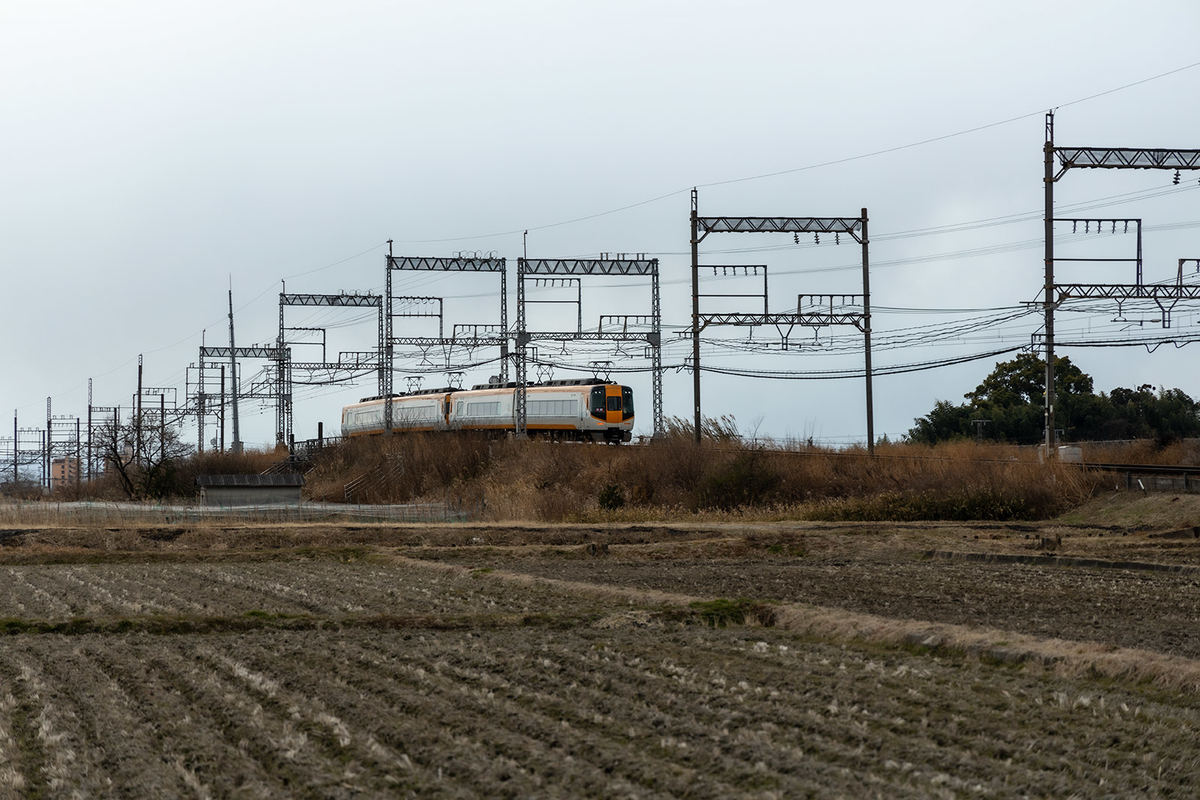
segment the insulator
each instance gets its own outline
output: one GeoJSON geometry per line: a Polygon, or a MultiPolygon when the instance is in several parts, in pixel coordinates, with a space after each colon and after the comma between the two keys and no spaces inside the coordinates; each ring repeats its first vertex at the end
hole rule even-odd
{"type": "Polygon", "coordinates": [[[799,244],[799,240],[798,233],[794,233],[794,243],[798,245],[799,244]]]}
{"type": "Polygon", "coordinates": [[[814,232],[814,239],[815,243],[819,245],[820,241],[819,240],[819,233],[814,232]]]}
{"type": "Polygon", "coordinates": [[[837,232],[835,232],[835,245],[840,245],[840,234],[837,232]]]}
{"type": "Polygon", "coordinates": [[[1176,170],[1173,180],[1173,185],[1179,185],[1181,178],[1180,171],[1176,170]]]}

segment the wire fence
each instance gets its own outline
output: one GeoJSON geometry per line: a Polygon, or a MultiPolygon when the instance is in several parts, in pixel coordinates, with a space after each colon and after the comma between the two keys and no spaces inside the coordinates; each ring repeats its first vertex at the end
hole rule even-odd
{"type": "Polygon", "coordinates": [[[433,523],[475,521],[482,516],[482,508],[458,503],[421,503],[397,505],[361,505],[309,502],[299,504],[231,505],[176,505],[82,501],[77,502],[10,501],[0,504],[0,524],[25,525],[36,524],[67,525],[175,524],[211,520],[237,520],[278,523],[291,522],[326,522],[350,520],[365,522],[433,523]]]}

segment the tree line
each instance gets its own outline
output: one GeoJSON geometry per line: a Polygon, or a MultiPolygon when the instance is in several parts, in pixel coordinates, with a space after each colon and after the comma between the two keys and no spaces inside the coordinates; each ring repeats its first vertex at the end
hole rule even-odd
{"type": "MultiPolygon", "coordinates": [[[[1062,441],[1109,440],[1152,438],[1163,441],[1200,436],[1200,405],[1182,390],[1158,388],[1145,384],[1132,389],[1119,387],[1109,392],[1094,393],[1093,379],[1069,361],[1068,357],[1056,357],[1056,419],[1062,441]]],[[[1044,441],[1044,391],[1045,361],[1027,352],[997,366],[974,391],[964,394],[966,402],[956,405],[948,400],[939,400],[927,415],[917,418],[905,437],[911,442],[928,444],[957,439],[980,437],[985,440],[1018,444],[1036,444],[1044,441]]]]}

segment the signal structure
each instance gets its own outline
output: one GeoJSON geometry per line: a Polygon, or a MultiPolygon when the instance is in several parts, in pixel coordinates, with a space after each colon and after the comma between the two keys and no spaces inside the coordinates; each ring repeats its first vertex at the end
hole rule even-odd
{"type": "Polygon", "coordinates": [[[702,433],[700,335],[710,325],[753,327],[773,326],[780,335],[782,348],[787,350],[791,331],[797,326],[814,328],[837,325],[852,325],[864,334],[866,417],[868,453],[874,454],[868,218],[867,209],[863,208],[859,217],[700,217],[698,210],[698,191],[694,188],[691,193],[691,227],[692,323],[690,329],[679,334],[691,337],[694,399],[694,436],[698,444],[702,433]],[[700,265],[698,245],[712,233],[791,233],[797,240],[800,233],[847,235],[860,244],[862,253],[862,294],[802,294],[798,296],[796,313],[769,313],[767,265],[700,265]],[[763,280],[762,294],[701,294],[700,289],[700,273],[702,269],[756,277],[761,269],[763,280]],[[700,313],[700,299],[705,298],[763,298],[763,313],[700,313]]]}
{"type": "Polygon", "coordinates": [[[530,354],[536,352],[535,341],[551,341],[564,343],[569,341],[644,342],[652,363],[652,412],[653,438],[664,436],[661,343],[661,308],[659,286],[659,260],[641,257],[627,258],[621,253],[616,258],[582,259],[518,259],[517,282],[517,322],[515,356],[516,367],[514,411],[516,436],[527,436],[527,411],[526,394],[530,354]],[[582,278],[595,275],[649,276],[651,282],[650,313],[641,315],[619,314],[601,315],[596,332],[582,330],[582,278]],[[577,326],[575,331],[533,331],[528,330],[527,305],[547,302],[578,303],[577,326]],[[526,281],[531,278],[537,285],[570,286],[573,282],[577,287],[577,301],[530,301],[526,299],[526,281]],[[636,330],[648,326],[649,330],[636,330]]]}
{"type": "MultiPolygon", "coordinates": [[[[1054,312],[1061,303],[1074,299],[1114,299],[1120,302],[1132,299],[1151,299],[1162,309],[1164,327],[1170,327],[1170,309],[1180,301],[1200,299],[1200,287],[1182,284],[1182,266],[1187,259],[1181,259],[1178,279],[1174,286],[1158,285],[1145,286],[1142,279],[1140,220],[1137,221],[1138,244],[1136,281],[1132,284],[1057,284],[1055,277],[1054,226],[1056,222],[1084,223],[1087,230],[1091,222],[1116,224],[1134,220],[1106,220],[1056,219],[1054,215],[1054,185],[1071,169],[1143,169],[1174,170],[1176,184],[1181,171],[1200,170],[1200,149],[1100,148],[1061,147],[1054,144],[1054,111],[1049,111],[1045,120],[1044,169],[1044,221],[1045,275],[1043,291],[1044,331],[1041,337],[1045,353],[1045,443],[1048,455],[1055,452],[1055,413],[1054,312]]],[[[1033,341],[1035,348],[1039,337],[1035,334],[1033,341]]]]}
{"type": "MultiPolygon", "coordinates": [[[[507,383],[509,348],[506,259],[477,253],[456,255],[448,258],[395,256],[392,252],[392,240],[388,240],[389,250],[385,263],[386,283],[384,297],[381,380],[380,397],[389,398],[393,395],[395,350],[396,345],[420,348],[424,355],[433,347],[443,348],[446,354],[446,368],[451,371],[450,352],[455,348],[473,349],[481,347],[499,348],[500,382],[507,383]],[[450,273],[495,273],[500,277],[499,304],[499,324],[478,324],[454,325],[451,338],[444,337],[444,319],[441,298],[394,295],[393,290],[393,271],[430,271],[450,273]],[[400,318],[435,317],[440,321],[438,337],[420,336],[395,336],[393,319],[400,318]],[[431,312],[396,312],[396,301],[426,304],[438,303],[439,309],[436,315],[431,312]]],[[[387,401],[384,405],[384,430],[387,435],[393,431],[393,404],[387,401]]]]}

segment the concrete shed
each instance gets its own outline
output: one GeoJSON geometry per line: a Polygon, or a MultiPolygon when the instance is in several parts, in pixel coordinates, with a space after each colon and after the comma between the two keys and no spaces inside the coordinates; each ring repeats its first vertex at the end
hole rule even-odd
{"type": "Polygon", "coordinates": [[[304,476],[294,473],[276,474],[237,474],[201,475],[196,478],[196,484],[199,488],[201,505],[208,506],[243,506],[284,505],[299,506],[301,499],[301,490],[304,484],[304,476]]]}

